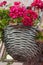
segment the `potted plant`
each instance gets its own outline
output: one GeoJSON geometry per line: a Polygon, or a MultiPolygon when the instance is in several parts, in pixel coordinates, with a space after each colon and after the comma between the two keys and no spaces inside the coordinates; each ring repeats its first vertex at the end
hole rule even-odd
{"type": "MultiPolygon", "coordinates": [[[[2,16],[1,17],[4,17],[0,19],[2,24],[4,23],[5,24],[4,27],[2,26],[1,29],[3,29],[3,41],[5,43],[5,47],[6,47],[7,52],[16,60],[18,60],[18,61],[27,61],[31,63],[32,62],[35,61],[35,62],[38,62],[39,61],[39,57],[41,53],[40,53],[41,52],[39,46],[36,44],[36,42],[35,42],[35,37],[37,32],[37,29],[34,27],[34,24],[35,22],[34,22],[38,18],[38,16],[36,12],[32,11],[32,10],[26,9],[26,7],[25,6],[21,4],[21,2],[14,2],[14,5],[13,6],[10,6],[10,8],[7,10],[7,13],[6,13],[6,9],[5,8],[3,13],[1,13],[2,16]],[[3,19],[4,19],[4,20],[3,19]],[[2,20],[3,20],[3,21],[2,20]],[[3,28],[2,27],[3,27],[3,28]]],[[[3,10],[2,11],[3,11],[3,10]]]]}

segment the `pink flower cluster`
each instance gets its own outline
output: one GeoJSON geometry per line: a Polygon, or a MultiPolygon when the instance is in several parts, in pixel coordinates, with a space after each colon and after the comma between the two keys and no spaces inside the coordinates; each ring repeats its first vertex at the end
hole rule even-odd
{"type": "Polygon", "coordinates": [[[26,26],[33,26],[33,22],[29,16],[25,16],[22,21],[22,23],[26,26]]]}
{"type": "Polygon", "coordinates": [[[43,1],[41,0],[33,0],[35,1],[31,4],[32,8],[33,6],[38,8],[43,9],[43,1]]]}
{"type": "Polygon", "coordinates": [[[20,5],[22,3],[20,2],[14,2],[14,5],[20,5]]]}
{"type": "Polygon", "coordinates": [[[38,17],[38,16],[35,12],[31,10],[27,10],[24,14],[24,17],[22,21],[25,26],[31,26],[35,23],[34,22],[38,17]]]}
{"type": "Polygon", "coordinates": [[[14,6],[11,6],[10,9],[10,15],[9,13],[10,17],[15,18],[23,17],[23,13],[25,12],[26,8],[25,7],[20,5],[22,3],[18,2],[14,2],[14,6]]]}
{"type": "Polygon", "coordinates": [[[37,13],[32,10],[27,9],[29,10],[27,10],[27,15],[30,16],[33,20],[37,20],[35,19],[38,18],[38,14],[35,14],[37,13]]]}
{"type": "Polygon", "coordinates": [[[9,16],[14,19],[17,18],[23,17],[22,18],[21,22],[26,26],[32,26],[34,22],[32,22],[38,18],[38,16],[34,11],[26,9],[23,5],[22,7],[20,2],[15,2],[13,7],[12,5],[10,8],[10,12],[9,16]]]}
{"type": "Polygon", "coordinates": [[[1,6],[6,5],[7,1],[4,1],[0,3],[0,7],[3,7],[1,6]]]}
{"type": "Polygon", "coordinates": [[[41,9],[43,9],[43,0],[40,6],[41,9]]]}

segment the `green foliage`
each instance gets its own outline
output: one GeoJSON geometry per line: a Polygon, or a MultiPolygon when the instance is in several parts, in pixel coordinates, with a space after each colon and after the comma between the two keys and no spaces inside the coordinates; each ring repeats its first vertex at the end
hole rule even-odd
{"type": "Polygon", "coordinates": [[[4,27],[6,27],[9,23],[10,19],[9,14],[9,10],[1,9],[0,10],[0,38],[2,34],[1,32],[3,31],[4,27]]]}
{"type": "Polygon", "coordinates": [[[36,39],[41,40],[43,40],[43,37],[42,32],[38,32],[38,35],[37,33],[36,39]]]}
{"type": "MultiPolygon", "coordinates": [[[[39,31],[36,36],[35,39],[39,40],[43,40],[43,34],[42,36],[43,32],[41,31],[39,31]]],[[[38,26],[37,25],[40,21],[38,18],[35,22],[34,26],[38,26]]]]}
{"type": "Polygon", "coordinates": [[[12,22],[17,23],[15,22],[20,23],[21,23],[22,17],[20,17],[12,20],[14,21],[12,22]]]}
{"type": "Polygon", "coordinates": [[[22,19],[22,17],[19,17],[18,19],[18,23],[21,23],[22,19]]]}
{"type": "Polygon", "coordinates": [[[3,29],[7,24],[8,26],[9,20],[10,22],[9,11],[8,10],[0,9],[0,29],[3,29]]]}
{"type": "Polygon", "coordinates": [[[38,18],[37,20],[36,18],[34,26],[38,26],[36,25],[40,22],[38,18]]]}

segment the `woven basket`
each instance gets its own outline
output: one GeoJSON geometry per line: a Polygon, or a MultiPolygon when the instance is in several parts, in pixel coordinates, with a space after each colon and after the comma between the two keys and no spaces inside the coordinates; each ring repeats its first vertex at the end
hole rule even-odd
{"type": "Polygon", "coordinates": [[[5,46],[7,51],[15,60],[22,61],[27,61],[28,60],[29,61],[34,59],[35,61],[37,59],[38,61],[40,54],[40,49],[38,44],[36,44],[35,40],[35,36],[37,32],[37,30],[33,27],[31,28],[19,25],[14,25],[16,26],[12,25],[9,25],[4,29],[3,36],[4,34],[3,38],[4,36],[3,41],[5,42],[5,46]]]}

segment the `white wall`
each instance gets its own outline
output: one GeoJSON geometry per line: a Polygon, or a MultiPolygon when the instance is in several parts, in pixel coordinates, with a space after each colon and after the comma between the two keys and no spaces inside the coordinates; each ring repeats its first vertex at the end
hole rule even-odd
{"type": "MultiPolygon", "coordinates": [[[[13,3],[14,1],[18,1],[22,2],[25,6],[29,6],[33,1],[34,0],[4,0],[6,1],[8,1],[8,3],[13,3]]],[[[3,0],[0,0],[0,2],[5,1],[3,0]]]]}

